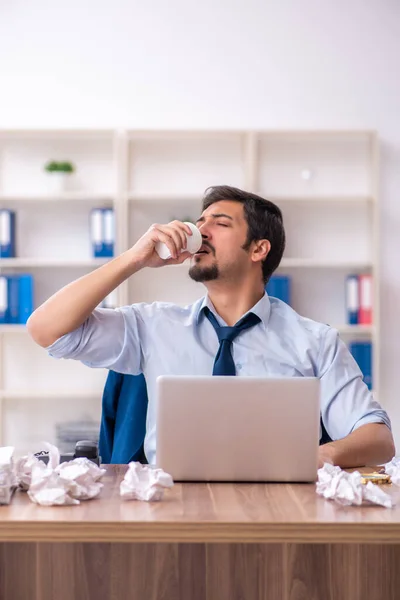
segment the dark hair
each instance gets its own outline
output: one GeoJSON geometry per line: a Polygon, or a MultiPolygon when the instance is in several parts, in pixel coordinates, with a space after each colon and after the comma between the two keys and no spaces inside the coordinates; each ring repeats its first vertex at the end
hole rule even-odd
{"type": "Polygon", "coordinates": [[[203,211],[213,204],[220,201],[233,201],[242,203],[244,207],[244,215],[248,225],[247,239],[243,248],[247,250],[252,242],[263,239],[267,239],[271,245],[271,249],[262,265],[262,270],[264,283],[266,284],[273,273],[279,265],[285,248],[285,232],[283,222],[282,212],[278,206],[272,202],[252,193],[246,192],[234,187],[228,186],[213,186],[206,189],[203,201],[203,211]]]}

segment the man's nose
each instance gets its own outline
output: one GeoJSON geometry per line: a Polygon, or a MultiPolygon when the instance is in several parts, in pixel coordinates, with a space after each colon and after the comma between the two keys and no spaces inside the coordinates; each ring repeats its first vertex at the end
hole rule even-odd
{"type": "Polygon", "coordinates": [[[206,223],[204,222],[198,227],[202,236],[203,239],[208,239],[209,237],[209,231],[206,223]]]}

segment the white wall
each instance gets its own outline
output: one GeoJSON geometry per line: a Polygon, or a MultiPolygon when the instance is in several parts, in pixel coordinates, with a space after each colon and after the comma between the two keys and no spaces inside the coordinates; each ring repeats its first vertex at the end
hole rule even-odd
{"type": "Polygon", "coordinates": [[[400,447],[400,403],[398,399],[398,378],[400,351],[400,317],[398,310],[400,295],[400,85],[399,68],[400,46],[400,3],[396,0],[218,0],[115,0],[111,3],[92,0],[71,0],[67,3],[14,0],[0,3],[0,127],[151,127],[324,128],[377,128],[382,139],[382,382],[383,402],[392,416],[397,442],[400,447]]]}

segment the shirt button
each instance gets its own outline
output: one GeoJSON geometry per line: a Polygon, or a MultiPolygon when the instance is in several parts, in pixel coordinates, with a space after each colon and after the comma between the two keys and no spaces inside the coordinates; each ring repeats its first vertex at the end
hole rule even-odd
{"type": "Polygon", "coordinates": [[[236,368],[239,370],[243,369],[242,368],[242,363],[241,365],[240,363],[236,365],[236,368]]]}

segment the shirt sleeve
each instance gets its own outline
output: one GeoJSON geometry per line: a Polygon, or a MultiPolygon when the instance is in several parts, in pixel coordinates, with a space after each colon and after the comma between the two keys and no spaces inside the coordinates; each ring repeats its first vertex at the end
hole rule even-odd
{"type": "Polygon", "coordinates": [[[345,344],[339,337],[338,332],[330,327],[327,331],[321,350],[319,364],[319,372],[321,384],[321,414],[324,425],[332,440],[344,438],[360,426],[370,423],[384,423],[391,429],[390,420],[386,412],[374,398],[364,381],[361,370],[345,344]]]}
{"type": "Polygon", "coordinates": [[[135,305],[114,309],[108,309],[96,308],[86,321],[75,330],[63,336],[46,348],[50,356],[59,359],[75,359],[90,367],[97,368],[106,368],[121,373],[137,375],[142,372],[142,339],[144,335],[144,325],[139,308],[135,305]]]}

